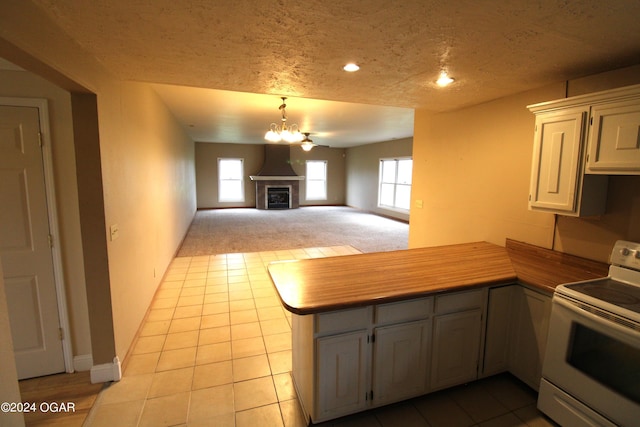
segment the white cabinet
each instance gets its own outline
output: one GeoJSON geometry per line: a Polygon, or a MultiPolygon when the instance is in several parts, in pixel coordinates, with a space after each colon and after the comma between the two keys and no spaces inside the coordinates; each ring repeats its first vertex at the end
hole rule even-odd
{"type": "Polygon", "coordinates": [[[586,168],[586,172],[592,174],[640,174],[640,98],[635,100],[609,103],[594,106],[592,110],[590,132],[590,144],[586,168]]]}
{"type": "Polygon", "coordinates": [[[540,210],[574,216],[603,214],[606,203],[607,177],[590,177],[584,175],[584,160],[586,145],[585,137],[588,106],[536,113],[536,121],[529,200],[529,209],[540,210]]]}
{"type": "Polygon", "coordinates": [[[387,404],[423,394],[426,392],[429,355],[428,356],[431,320],[423,320],[404,324],[375,328],[375,341],[372,398],[375,405],[387,404]]]}
{"type": "Polygon", "coordinates": [[[523,287],[517,286],[515,290],[513,305],[514,309],[513,324],[510,340],[509,371],[532,388],[538,390],[540,382],[543,362],[545,352],[551,307],[551,296],[523,287]]]}
{"type": "Polygon", "coordinates": [[[292,315],[292,375],[298,396],[306,417],[317,422],[360,411],[368,405],[370,360],[371,356],[370,343],[372,311],[371,306],[312,315],[292,315]]]}
{"type": "Polygon", "coordinates": [[[367,344],[368,335],[366,331],[347,333],[317,339],[317,350],[318,372],[322,373],[318,377],[318,419],[324,419],[360,411],[366,407],[367,379],[366,370],[368,357],[367,344]]]}
{"type": "Polygon", "coordinates": [[[477,379],[483,326],[482,325],[482,317],[486,299],[486,289],[481,289],[436,297],[433,325],[433,343],[431,369],[431,390],[437,390],[477,379]]]}
{"type": "Polygon", "coordinates": [[[513,314],[513,301],[519,285],[509,285],[489,289],[487,308],[487,316],[482,376],[488,376],[507,371],[509,368],[509,346],[513,314]]]}
{"type": "Polygon", "coordinates": [[[294,385],[307,420],[318,423],[475,380],[480,376],[487,376],[508,370],[534,389],[538,389],[549,321],[551,296],[517,285],[490,288],[483,288],[398,302],[311,315],[292,315],[293,373],[294,385]]]}
{"type": "Polygon", "coordinates": [[[604,213],[606,206],[607,175],[640,175],[640,85],[616,89],[536,104],[528,107],[536,116],[529,202],[529,209],[573,216],[590,216],[604,213]]]}
{"type": "Polygon", "coordinates": [[[431,330],[431,318],[433,310],[433,298],[421,298],[406,301],[305,316],[292,315],[293,364],[292,362],[294,384],[306,417],[316,423],[358,412],[369,408],[402,400],[424,394],[427,388],[431,330]]]}

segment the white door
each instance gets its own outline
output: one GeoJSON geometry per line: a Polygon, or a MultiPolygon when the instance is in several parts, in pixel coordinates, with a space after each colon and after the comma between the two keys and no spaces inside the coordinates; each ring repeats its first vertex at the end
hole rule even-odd
{"type": "Polygon", "coordinates": [[[43,161],[40,140],[39,111],[33,107],[0,106],[0,254],[3,264],[9,315],[19,379],[51,374],[65,371],[65,366],[61,335],[51,246],[43,161]]]}

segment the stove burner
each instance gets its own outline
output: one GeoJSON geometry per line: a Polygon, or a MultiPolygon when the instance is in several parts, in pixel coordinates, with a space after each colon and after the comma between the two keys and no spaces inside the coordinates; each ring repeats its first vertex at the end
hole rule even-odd
{"type": "Polygon", "coordinates": [[[640,303],[640,299],[630,294],[613,289],[595,285],[587,285],[582,288],[582,291],[593,297],[603,300],[616,305],[634,305],[640,303]]]}
{"type": "Polygon", "coordinates": [[[598,280],[565,285],[566,288],[579,293],[604,302],[632,311],[636,313],[640,313],[640,286],[623,283],[610,278],[606,278],[598,280]]]}

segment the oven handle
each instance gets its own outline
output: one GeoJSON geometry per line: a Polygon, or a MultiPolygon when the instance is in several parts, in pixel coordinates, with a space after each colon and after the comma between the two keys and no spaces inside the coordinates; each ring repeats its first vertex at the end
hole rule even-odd
{"type": "Polygon", "coordinates": [[[595,314],[582,308],[577,304],[560,297],[555,297],[552,302],[580,316],[600,325],[606,325],[609,330],[613,329],[615,332],[626,335],[632,334],[639,338],[640,338],[640,332],[637,325],[632,322],[607,312],[599,311],[604,315],[595,314]],[[628,325],[621,324],[620,322],[626,323],[628,325]]]}

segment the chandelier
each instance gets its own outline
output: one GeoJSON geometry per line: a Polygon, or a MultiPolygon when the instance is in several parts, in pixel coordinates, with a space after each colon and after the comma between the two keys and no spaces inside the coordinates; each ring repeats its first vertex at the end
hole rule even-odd
{"type": "Polygon", "coordinates": [[[287,125],[286,108],[286,97],[281,97],[283,103],[278,107],[282,114],[281,121],[281,125],[278,126],[276,123],[272,123],[265,135],[265,140],[272,142],[277,142],[284,141],[290,143],[299,143],[303,141],[303,135],[299,130],[297,124],[287,125]]]}

